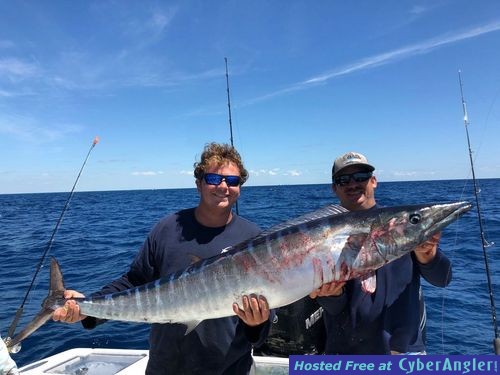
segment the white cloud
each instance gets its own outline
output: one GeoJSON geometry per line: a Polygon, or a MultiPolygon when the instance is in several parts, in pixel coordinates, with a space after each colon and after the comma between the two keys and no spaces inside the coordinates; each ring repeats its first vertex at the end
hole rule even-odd
{"type": "Polygon", "coordinates": [[[432,171],[396,171],[392,174],[396,177],[409,177],[426,176],[431,175],[431,176],[436,174],[436,172],[432,171]]]}
{"type": "Polygon", "coordinates": [[[38,144],[55,141],[62,138],[68,134],[78,133],[82,130],[82,126],[75,124],[53,124],[49,127],[43,124],[41,124],[36,120],[28,117],[16,116],[12,116],[10,117],[0,118],[0,133],[15,137],[16,138],[25,141],[38,144]]]}
{"type": "Polygon", "coordinates": [[[393,175],[397,177],[413,177],[417,175],[418,173],[414,171],[397,171],[393,172],[393,175]]]}
{"type": "Polygon", "coordinates": [[[5,90],[1,90],[0,88],[0,97],[13,97],[17,95],[13,92],[10,92],[5,90]]]}
{"type": "Polygon", "coordinates": [[[182,170],[179,172],[181,175],[185,175],[194,176],[193,172],[194,174],[194,171],[192,170],[182,170]]]}
{"type": "Polygon", "coordinates": [[[127,87],[156,87],[173,88],[193,82],[209,80],[215,77],[223,76],[223,68],[210,68],[193,73],[189,73],[176,69],[160,58],[154,58],[140,50],[123,52],[118,57],[114,52],[107,55],[94,56],[92,53],[78,52],[73,51],[61,54],[55,68],[44,76],[46,84],[50,87],[61,88],[67,90],[104,90],[127,87]]]}
{"type": "Polygon", "coordinates": [[[155,30],[159,33],[163,32],[170,23],[174,17],[177,11],[177,8],[171,8],[167,10],[157,11],[153,13],[150,20],[150,24],[151,28],[155,30]]]}
{"type": "Polygon", "coordinates": [[[300,176],[302,173],[300,171],[294,170],[290,170],[284,175],[295,176],[293,177],[300,176]]]}
{"type": "MultiPolygon", "coordinates": [[[[158,56],[151,53],[150,49],[160,42],[178,12],[178,7],[156,5],[150,7],[139,5],[135,7],[112,8],[108,3],[93,5],[94,11],[100,15],[110,13],[115,20],[108,20],[110,24],[107,32],[112,33],[117,42],[113,44],[105,51],[91,49],[94,45],[83,45],[75,43],[67,44],[62,43],[59,49],[51,54],[51,59],[43,59],[41,65],[33,61],[23,60],[13,57],[0,57],[0,82],[17,82],[22,79],[35,78],[25,83],[31,86],[13,88],[1,87],[0,97],[20,96],[19,92],[23,93],[38,92],[51,93],[55,90],[83,91],[88,90],[106,90],[127,87],[177,87],[187,83],[201,81],[223,76],[224,72],[222,67],[216,68],[207,67],[194,72],[172,66],[167,55],[158,56]]],[[[10,41],[0,39],[0,49],[10,47],[10,41]]]]}
{"type": "Polygon", "coordinates": [[[410,14],[415,15],[420,15],[423,13],[424,13],[430,9],[421,5],[414,5],[410,10],[410,14]]]}
{"type": "Polygon", "coordinates": [[[500,30],[500,21],[496,21],[488,24],[472,28],[458,33],[442,35],[422,42],[410,45],[394,50],[365,58],[352,63],[321,74],[301,82],[296,83],[284,88],[247,101],[242,105],[248,105],[291,92],[303,90],[318,84],[323,84],[332,79],[341,76],[369,69],[388,64],[420,54],[425,54],[440,47],[500,30]]]}
{"type": "Polygon", "coordinates": [[[259,176],[263,175],[274,176],[279,174],[280,168],[275,168],[271,169],[267,169],[251,170],[249,171],[251,176],[259,176]]]}
{"type": "Polygon", "coordinates": [[[39,74],[39,68],[34,64],[22,61],[22,60],[14,58],[4,58],[0,60],[0,76],[6,76],[12,79],[13,77],[23,78],[35,76],[39,74]]]}
{"type": "Polygon", "coordinates": [[[35,92],[28,89],[14,90],[8,90],[0,89],[0,97],[11,98],[25,96],[30,96],[35,95],[35,92]]]}
{"type": "Polygon", "coordinates": [[[492,23],[467,30],[457,34],[451,35],[445,35],[430,39],[423,42],[411,45],[360,60],[350,65],[345,66],[335,70],[307,80],[298,85],[306,85],[323,82],[336,77],[390,63],[419,54],[425,54],[439,47],[482,35],[488,33],[500,30],[500,20],[492,23]]]}
{"type": "Polygon", "coordinates": [[[127,10],[122,10],[116,17],[121,28],[121,31],[125,36],[138,39],[133,41],[136,42],[136,47],[142,48],[157,41],[160,35],[165,31],[172,21],[177,13],[179,7],[173,6],[175,7],[163,8],[157,7],[154,9],[150,9],[147,7],[142,7],[139,12],[133,11],[134,7],[127,10]]]}
{"type": "Polygon", "coordinates": [[[5,49],[14,47],[15,45],[12,41],[6,40],[0,40],[0,48],[5,49]]]}
{"type": "Polygon", "coordinates": [[[138,171],[130,173],[134,176],[155,176],[164,174],[164,172],[162,171],[138,171]]]}

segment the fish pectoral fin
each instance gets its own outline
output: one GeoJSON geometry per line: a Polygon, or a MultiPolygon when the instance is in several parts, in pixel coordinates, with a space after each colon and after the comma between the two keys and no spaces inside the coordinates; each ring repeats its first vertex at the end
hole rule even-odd
{"type": "Polygon", "coordinates": [[[361,278],[361,280],[362,290],[367,293],[371,294],[375,292],[376,288],[376,275],[374,271],[372,271],[367,274],[361,278]]]}
{"type": "Polygon", "coordinates": [[[183,324],[185,324],[187,326],[185,334],[186,335],[188,334],[198,326],[202,321],[203,320],[192,320],[194,321],[183,322],[183,324]]]}

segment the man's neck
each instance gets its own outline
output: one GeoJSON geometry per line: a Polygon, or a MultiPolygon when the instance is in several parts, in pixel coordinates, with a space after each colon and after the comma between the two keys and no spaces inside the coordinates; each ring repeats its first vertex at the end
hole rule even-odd
{"type": "Polygon", "coordinates": [[[228,224],[232,219],[232,213],[231,209],[227,210],[208,210],[201,206],[197,206],[195,210],[195,217],[198,222],[202,225],[208,227],[221,227],[228,224]]]}

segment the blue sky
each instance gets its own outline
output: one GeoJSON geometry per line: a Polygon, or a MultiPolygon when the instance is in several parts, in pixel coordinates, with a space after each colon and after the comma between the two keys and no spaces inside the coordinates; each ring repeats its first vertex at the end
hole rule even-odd
{"type": "Polygon", "coordinates": [[[76,190],[103,190],[193,187],[192,166],[206,142],[229,142],[229,134],[224,57],[228,57],[234,142],[250,171],[249,185],[329,183],[332,160],[338,155],[351,150],[365,153],[376,168],[379,181],[392,181],[469,178],[470,171],[457,72],[461,68],[476,172],[478,178],[500,177],[500,12],[498,0],[368,1],[187,1],[0,1],[0,193],[69,191],[95,135],[100,137],[76,190]]]}

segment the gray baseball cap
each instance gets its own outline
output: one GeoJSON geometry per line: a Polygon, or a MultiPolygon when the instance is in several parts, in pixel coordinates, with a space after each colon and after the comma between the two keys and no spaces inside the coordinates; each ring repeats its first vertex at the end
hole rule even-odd
{"type": "Polygon", "coordinates": [[[355,152],[347,152],[341,156],[336,159],[332,168],[332,177],[336,177],[344,169],[350,166],[357,165],[364,167],[366,170],[371,172],[376,169],[370,164],[368,162],[367,158],[363,155],[359,153],[355,152]]]}

